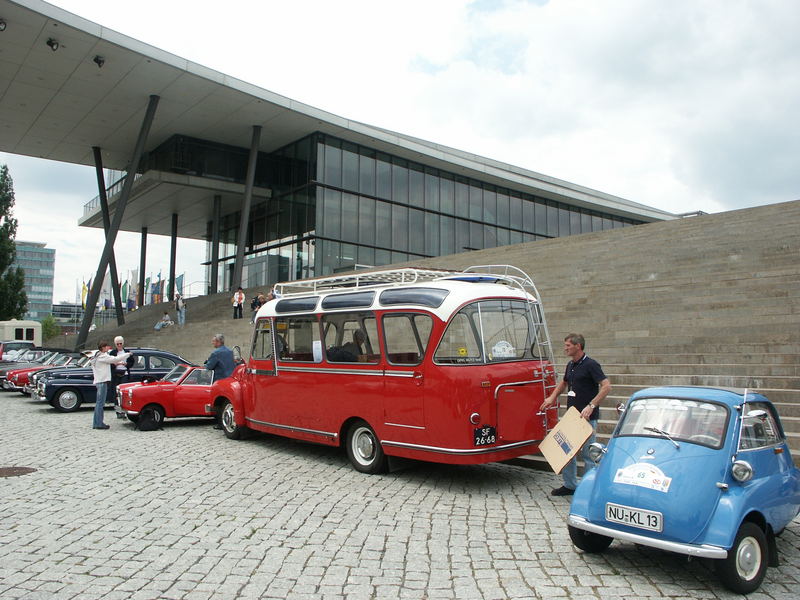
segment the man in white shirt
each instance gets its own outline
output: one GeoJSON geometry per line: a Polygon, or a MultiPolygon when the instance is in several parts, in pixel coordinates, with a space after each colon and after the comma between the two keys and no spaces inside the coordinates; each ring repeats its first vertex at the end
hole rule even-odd
{"type": "Polygon", "coordinates": [[[124,364],[130,355],[130,352],[119,352],[116,356],[112,356],[107,353],[112,346],[106,341],[101,341],[98,345],[98,351],[90,361],[93,372],[93,382],[96,386],[97,390],[96,401],[93,419],[93,429],[108,429],[111,427],[104,423],[103,416],[104,407],[106,402],[107,390],[112,377],[111,366],[117,364],[124,364]]]}

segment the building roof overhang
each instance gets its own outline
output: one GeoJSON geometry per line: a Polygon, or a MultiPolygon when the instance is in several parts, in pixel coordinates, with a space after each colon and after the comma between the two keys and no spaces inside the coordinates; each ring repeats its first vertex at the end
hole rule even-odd
{"type": "MultiPolygon", "coordinates": [[[[146,147],[150,151],[176,133],[248,149],[254,125],[263,127],[259,150],[268,153],[318,130],[384,152],[462,175],[570,204],[644,221],[671,219],[673,214],[538,173],[406,135],[350,120],[293,100],[187,60],[104,27],[40,0],[0,0],[0,16],[7,24],[0,37],[0,151],[84,165],[94,166],[93,146],[101,147],[103,167],[125,171],[151,95],[161,97],[146,147]],[[57,52],[47,46],[50,39],[58,41],[57,52]],[[96,57],[103,57],[99,68],[96,57]]],[[[214,191],[193,189],[182,192],[183,199],[166,201],[165,186],[158,195],[141,194],[137,201],[144,205],[137,215],[126,215],[121,229],[134,232],[147,225],[155,233],[169,233],[149,222],[150,216],[163,223],[165,216],[188,202],[209,214],[214,191]]],[[[84,225],[99,226],[102,222],[88,214],[80,219],[84,225]]],[[[179,224],[179,236],[196,237],[198,229],[191,231],[179,224]]]]}

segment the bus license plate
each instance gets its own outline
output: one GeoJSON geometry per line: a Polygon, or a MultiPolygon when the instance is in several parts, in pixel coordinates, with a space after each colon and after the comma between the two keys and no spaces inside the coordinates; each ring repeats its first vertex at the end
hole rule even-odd
{"type": "Polygon", "coordinates": [[[489,426],[486,426],[474,429],[474,446],[482,446],[496,443],[497,437],[495,427],[489,426]]]}
{"type": "Polygon", "coordinates": [[[657,532],[663,531],[663,518],[662,513],[658,512],[644,510],[611,503],[606,503],[606,520],[612,522],[657,532]]]}

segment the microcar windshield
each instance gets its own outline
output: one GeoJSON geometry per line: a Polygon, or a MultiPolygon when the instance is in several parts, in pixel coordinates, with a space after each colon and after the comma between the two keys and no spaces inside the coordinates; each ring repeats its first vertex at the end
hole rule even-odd
{"type": "Polygon", "coordinates": [[[720,449],[724,440],[730,411],[725,405],[699,400],[655,397],[637,399],[630,402],[625,410],[614,437],[627,436],[638,436],[666,438],[674,442],[687,442],[720,449]]]}

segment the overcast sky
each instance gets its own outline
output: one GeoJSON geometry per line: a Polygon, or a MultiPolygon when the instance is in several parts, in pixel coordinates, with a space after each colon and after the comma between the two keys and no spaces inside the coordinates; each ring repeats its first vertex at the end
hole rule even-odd
{"type": "MultiPolygon", "coordinates": [[[[348,0],[236,1],[186,1],[57,0],[52,3],[95,22],[195,62],[338,115],[469,151],[675,213],[697,211],[716,212],[800,198],[800,0],[555,0],[551,1],[455,0],[352,1],[348,0]]],[[[75,299],[75,282],[93,275],[103,243],[98,230],[76,227],[83,205],[97,194],[94,169],[1,154],[0,161],[8,163],[15,186],[20,239],[45,241],[57,251],[55,301],[75,299]]],[[[204,243],[180,240],[178,273],[186,271],[187,282],[203,279],[204,243]]],[[[120,233],[116,259],[123,278],[139,262],[139,235],[120,233]]],[[[167,272],[169,239],[151,235],[148,241],[148,273],[167,272]]]]}

